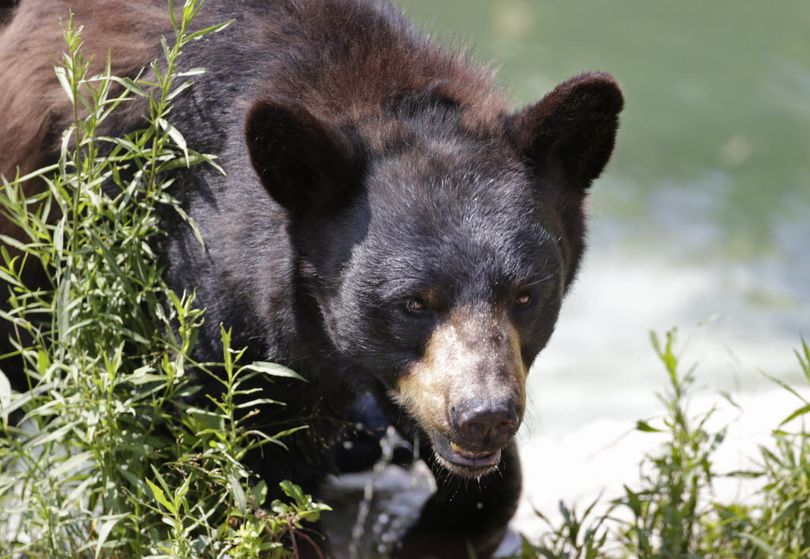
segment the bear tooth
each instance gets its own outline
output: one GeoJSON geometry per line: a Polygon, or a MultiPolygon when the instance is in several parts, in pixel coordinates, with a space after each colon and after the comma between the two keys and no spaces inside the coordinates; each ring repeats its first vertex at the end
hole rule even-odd
{"type": "Polygon", "coordinates": [[[461,447],[456,443],[451,441],[450,446],[453,451],[466,457],[476,458],[483,457],[490,455],[492,453],[482,452],[476,452],[465,449],[461,447]]]}

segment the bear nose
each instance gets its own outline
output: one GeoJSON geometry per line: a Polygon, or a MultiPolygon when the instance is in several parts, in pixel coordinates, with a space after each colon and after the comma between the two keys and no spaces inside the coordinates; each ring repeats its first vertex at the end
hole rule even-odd
{"type": "Polygon", "coordinates": [[[517,432],[519,420],[519,412],[517,404],[510,398],[505,398],[500,400],[488,401],[468,401],[452,408],[450,416],[452,427],[462,443],[475,447],[489,447],[496,446],[501,447],[517,432]]]}

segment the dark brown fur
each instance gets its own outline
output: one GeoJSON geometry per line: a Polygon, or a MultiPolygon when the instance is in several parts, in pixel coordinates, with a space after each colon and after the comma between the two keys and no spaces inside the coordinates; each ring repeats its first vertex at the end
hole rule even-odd
{"type": "Polygon", "coordinates": [[[113,75],[126,76],[135,73],[156,56],[159,37],[169,29],[167,14],[162,2],[123,2],[116,0],[73,1],[22,1],[13,20],[0,34],[0,81],[3,85],[0,97],[0,173],[8,179],[14,178],[18,168],[22,176],[49,161],[58,147],[59,137],[55,137],[70,121],[72,112],[68,98],[55,79],[54,67],[63,63],[62,57],[65,47],[62,37],[66,19],[72,10],[76,24],[82,26],[83,54],[91,62],[90,74],[101,72],[110,55],[113,75]]]}
{"type": "MultiPolygon", "coordinates": [[[[156,41],[169,29],[169,18],[162,2],[122,2],[115,0],[73,1],[58,0],[38,1],[22,1],[11,21],[0,33],[0,116],[0,177],[10,180],[27,174],[54,161],[61,141],[60,131],[66,129],[73,117],[69,99],[55,78],[54,67],[64,63],[62,56],[66,49],[62,37],[66,20],[72,10],[77,25],[84,26],[82,53],[90,63],[90,75],[101,72],[110,56],[113,75],[126,76],[136,73],[157,55],[156,41]]],[[[17,236],[16,228],[5,219],[0,217],[0,234],[17,236]]],[[[27,188],[36,190],[38,184],[32,183],[27,188]]],[[[10,19],[11,9],[5,16],[10,19]]]]}
{"type": "Polygon", "coordinates": [[[364,122],[382,117],[382,110],[403,96],[431,91],[439,98],[447,99],[465,107],[466,124],[471,128],[485,130],[498,125],[500,115],[507,109],[506,99],[494,89],[491,73],[482,67],[470,64],[466,56],[444,50],[414,34],[402,33],[402,27],[391,25],[402,17],[391,17],[392,8],[381,1],[374,10],[358,9],[347,1],[345,10],[322,10],[318,2],[286,3],[290,10],[301,10],[291,20],[301,27],[280,28],[271,22],[256,27],[256,41],[289,41],[302,43],[300,60],[292,60],[263,90],[263,95],[272,99],[291,99],[306,107],[316,116],[332,122],[364,122]],[[339,36],[338,29],[362,29],[362,35],[339,36]],[[302,83],[301,66],[306,66],[306,80],[302,83]],[[323,45],[329,45],[329,50],[319,49],[323,45]],[[286,38],[277,37],[282,32],[286,38]]]}
{"type": "MultiPolygon", "coordinates": [[[[485,136],[501,125],[501,116],[508,108],[506,99],[493,86],[492,72],[470,63],[466,55],[438,49],[421,37],[405,35],[392,27],[382,5],[377,18],[362,25],[366,36],[358,36],[328,52],[306,52],[316,45],[328,44],[336,28],[358,25],[351,19],[367,15],[363,12],[323,10],[314,1],[298,7],[291,2],[286,9],[306,11],[293,19],[300,27],[280,28],[271,22],[257,22],[246,40],[260,44],[288,40],[302,42],[304,55],[285,64],[257,95],[275,99],[293,99],[318,117],[337,124],[344,122],[360,123],[370,146],[381,151],[394,142],[407,142],[407,135],[395,119],[386,118],[380,109],[405,96],[430,90],[432,95],[464,107],[465,125],[485,136]],[[306,66],[308,79],[302,84],[301,66],[306,66]]],[[[158,39],[171,31],[163,1],[123,2],[116,0],[24,0],[0,35],[0,115],[0,174],[10,181],[18,172],[22,176],[54,160],[59,144],[58,132],[66,128],[72,118],[69,100],[54,77],[53,67],[63,63],[64,43],[61,39],[68,14],[72,11],[76,24],[82,26],[82,53],[91,63],[91,74],[101,71],[109,55],[114,75],[131,76],[158,56],[158,39]]],[[[12,8],[3,8],[6,19],[11,17],[12,8]]]]}

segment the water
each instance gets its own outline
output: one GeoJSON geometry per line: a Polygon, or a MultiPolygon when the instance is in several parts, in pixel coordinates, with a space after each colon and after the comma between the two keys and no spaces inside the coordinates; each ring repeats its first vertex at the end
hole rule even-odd
{"type": "Polygon", "coordinates": [[[810,140],[810,4],[796,0],[773,5],[732,1],[653,3],[637,0],[566,2],[515,0],[400,0],[408,15],[452,43],[472,46],[477,59],[495,62],[500,79],[518,104],[531,103],[562,80],[585,69],[611,71],[623,86],[627,102],[615,155],[605,175],[595,184],[590,209],[592,217],[589,250],[578,282],[567,300],[556,334],[532,371],[530,433],[573,429],[593,419],[651,413],[656,409],[652,392],[665,381],[648,344],[648,331],[681,327],[689,360],[700,361],[699,378],[706,389],[760,390],[767,381],[756,369],[797,379],[792,352],[802,335],[810,334],[810,140]]]}
{"type": "Polygon", "coordinates": [[[603,490],[608,498],[634,479],[641,454],[659,442],[655,436],[630,434],[635,420],[659,414],[655,392],[665,389],[666,378],[650,347],[649,332],[679,327],[680,346],[686,365],[697,363],[696,409],[718,401],[717,391],[728,391],[743,404],[744,413],[726,405],[718,420],[735,422],[719,457],[719,467],[740,468],[772,428],[797,405],[792,396],[774,386],[761,372],[794,382],[801,381],[793,352],[802,336],[810,337],[810,120],[810,2],[790,0],[776,4],[735,1],[650,3],[640,0],[557,2],[546,0],[398,0],[408,14],[446,42],[472,46],[477,59],[495,62],[501,81],[519,105],[533,102],[561,81],[586,69],[611,71],[622,85],[627,100],[616,153],[605,175],[596,183],[590,203],[591,223],[589,249],[578,281],[565,303],[556,334],[534,365],[530,379],[530,410],[520,435],[525,477],[524,501],[515,527],[535,537],[543,530],[529,504],[553,516],[557,499],[583,502],[603,490]]]}

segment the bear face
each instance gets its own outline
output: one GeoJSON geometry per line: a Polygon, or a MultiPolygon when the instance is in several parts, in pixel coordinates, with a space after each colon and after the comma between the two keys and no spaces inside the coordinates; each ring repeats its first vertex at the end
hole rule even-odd
{"type": "Polygon", "coordinates": [[[561,85],[538,104],[513,115],[504,115],[497,129],[483,135],[466,127],[462,108],[447,98],[424,102],[419,109],[394,107],[395,120],[386,137],[370,139],[361,122],[343,127],[314,116],[302,107],[265,100],[256,104],[247,117],[246,135],[253,165],[270,195],[290,213],[290,229],[306,286],[314,299],[332,345],[360,378],[383,393],[412,419],[410,430],[428,438],[440,465],[464,477],[480,477],[498,466],[502,452],[519,427],[525,408],[525,380],[531,363],[552,334],[566,287],[570,284],[580,258],[583,233],[582,201],[590,181],[602,171],[612,148],[622,97],[612,77],[589,73],[561,85]]]}
{"type": "Polygon", "coordinates": [[[342,239],[349,230],[365,232],[337,263],[333,252],[319,253],[316,246],[308,261],[314,278],[321,278],[318,298],[330,338],[340,352],[376,382],[416,420],[450,470],[461,475],[480,475],[499,463],[499,453],[516,430],[525,409],[525,380],[528,367],[551,335],[563,293],[562,254],[555,240],[561,235],[553,220],[544,228],[543,210],[528,174],[511,160],[493,165],[491,157],[470,156],[471,146],[462,146],[457,155],[438,152],[435,146],[420,146],[370,166],[362,192],[336,221],[311,228],[328,231],[342,239]]]}

